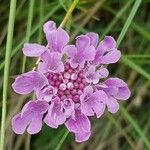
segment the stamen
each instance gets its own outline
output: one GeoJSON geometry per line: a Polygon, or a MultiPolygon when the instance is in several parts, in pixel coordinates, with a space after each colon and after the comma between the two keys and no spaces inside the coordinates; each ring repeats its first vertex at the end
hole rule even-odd
{"type": "Polygon", "coordinates": [[[71,80],[76,80],[77,79],[77,75],[78,74],[74,73],[72,74],[71,75],[71,80]]]}
{"type": "Polygon", "coordinates": [[[66,79],[70,79],[70,74],[67,72],[64,73],[64,78],[66,79]]]}
{"type": "Polygon", "coordinates": [[[72,82],[68,82],[70,83],[67,83],[67,88],[69,89],[73,89],[74,87],[73,83],[72,82]]]}
{"type": "Polygon", "coordinates": [[[63,91],[66,90],[67,86],[65,85],[67,84],[61,83],[59,87],[59,89],[63,91]]]}

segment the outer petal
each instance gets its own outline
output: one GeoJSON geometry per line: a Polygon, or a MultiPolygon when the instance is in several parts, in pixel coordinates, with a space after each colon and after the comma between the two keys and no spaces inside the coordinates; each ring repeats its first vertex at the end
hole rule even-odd
{"type": "Polygon", "coordinates": [[[115,48],[116,48],[116,42],[112,36],[105,36],[104,40],[101,42],[100,43],[97,49],[99,51],[103,52],[104,55],[104,52],[109,51],[110,51],[115,48]]]}
{"type": "Polygon", "coordinates": [[[91,132],[83,132],[79,133],[75,133],[75,138],[76,142],[83,142],[88,140],[91,135],[91,132]]]}
{"type": "Polygon", "coordinates": [[[43,25],[43,29],[46,35],[47,34],[51,32],[51,31],[56,30],[56,23],[53,21],[48,21],[43,25]]]}
{"type": "Polygon", "coordinates": [[[119,104],[116,99],[111,96],[110,96],[107,101],[106,104],[108,108],[108,111],[112,113],[116,113],[119,109],[119,104]]]}
{"type": "Polygon", "coordinates": [[[55,51],[61,53],[63,48],[69,41],[69,36],[67,32],[61,28],[58,28],[58,29],[48,33],[46,35],[49,47],[52,51],[55,51]]]}
{"type": "Polygon", "coordinates": [[[42,53],[46,51],[48,49],[46,47],[38,44],[33,43],[35,44],[33,44],[25,43],[23,49],[22,50],[24,54],[25,55],[31,57],[40,57],[42,53]]]}
{"type": "Polygon", "coordinates": [[[21,118],[21,114],[19,114],[15,115],[12,119],[12,127],[13,131],[17,134],[23,134],[24,133],[26,129],[28,124],[29,124],[29,120],[27,119],[21,118]]]}
{"type": "Polygon", "coordinates": [[[76,109],[75,114],[75,119],[72,118],[68,119],[68,120],[65,124],[68,130],[71,132],[75,133],[77,143],[78,142],[82,142],[88,140],[90,136],[91,132],[91,125],[89,120],[88,117],[82,114],[81,111],[76,109]]]}
{"type": "Polygon", "coordinates": [[[95,112],[97,116],[98,119],[104,112],[105,108],[105,104],[108,98],[106,94],[106,93],[101,90],[100,90],[98,91],[97,91],[92,94],[88,97],[88,95],[85,95],[84,100],[81,96],[81,109],[82,113],[83,113],[88,116],[94,115],[95,112]]]}
{"type": "Polygon", "coordinates": [[[64,113],[62,109],[62,105],[60,101],[60,99],[56,98],[55,97],[54,102],[52,102],[48,111],[48,113],[45,118],[44,121],[47,125],[53,128],[57,128],[57,127],[65,122],[66,118],[64,113]]]}
{"type": "Polygon", "coordinates": [[[128,87],[126,86],[124,87],[120,87],[116,96],[114,97],[117,99],[121,100],[125,100],[129,99],[129,98],[131,94],[131,93],[128,87]]]}
{"type": "Polygon", "coordinates": [[[76,49],[75,45],[68,45],[64,47],[63,52],[66,53],[69,57],[74,58],[74,57],[77,53],[77,49],[76,49]]]}
{"type": "Polygon", "coordinates": [[[72,118],[68,119],[68,120],[65,124],[69,131],[72,132],[77,133],[81,133],[90,132],[91,129],[91,125],[89,120],[88,117],[81,113],[81,111],[76,109],[75,112],[75,119],[72,118]]]}
{"type": "Polygon", "coordinates": [[[61,60],[61,54],[57,52],[50,52],[52,53],[48,52],[44,52],[41,56],[41,58],[43,62],[40,63],[38,67],[38,69],[41,73],[45,73],[49,71],[52,72],[56,73],[63,72],[64,70],[64,65],[61,60]]]}
{"type": "Polygon", "coordinates": [[[121,52],[117,50],[113,50],[107,53],[107,54],[103,56],[100,63],[105,64],[115,63],[119,60],[121,56],[121,52]]]}
{"type": "Polygon", "coordinates": [[[110,87],[110,86],[121,87],[127,86],[127,85],[122,79],[116,78],[108,78],[104,83],[110,87]]]}
{"type": "Polygon", "coordinates": [[[47,83],[47,79],[41,74],[35,71],[30,71],[30,72],[22,74],[22,75],[17,77],[15,80],[15,81],[12,85],[13,88],[16,93],[23,94],[27,94],[33,91],[34,90],[40,89],[47,83]]]}
{"type": "Polygon", "coordinates": [[[30,134],[35,134],[37,133],[41,130],[42,126],[42,119],[43,115],[41,115],[37,114],[39,115],[34,115],[31,122],[30,123],[27,129],[27,132],[30,134]]]}
{"type": "Polygon", "coordinates": [[[90,45],[93,45],[96,49],[98,42],[99,38],[98,34],[93,32],[90,32],[86,34],[90,39],[90,45]]]}
{"type": "Polygon", "coordinates": [[[77,37],[76,38],[76,46],[79,51],[87,50],[85,49],[88,47],[90,47],[90,38],[86,35],[81,35],[77,37]]]}
{"type": "Polygon", "coordinates": [[[90,61],[94,60],[96,52],[94,46],[92,44],[89,48],[88,46],[87,48],[83,53],[84,58],[89,61],[90,61]]]}
{"type": "Polygon", "coordinates": [[[23,117],[28,115],[25,113],[31,112],[33,114],[43,114],[47,111],[49,106],[48,102],[39,100],[30,100],[30,101],[26,103],[22,109],[21,114],[22,118],[23,117]]]}

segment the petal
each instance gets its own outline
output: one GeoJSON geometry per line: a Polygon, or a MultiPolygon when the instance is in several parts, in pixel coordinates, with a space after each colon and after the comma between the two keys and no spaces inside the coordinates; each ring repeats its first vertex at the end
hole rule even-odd
{"type": "Polygon", "coordinates": [[[12,119],[12,127],[13,131],[17,134],[23,134],[24,133],[26,129],[28,124],[29,124],[29,120],[22,118],[21,119],[21,114],[19,114],[15,115],[12,119]]]}
{"type": "Polygon", "coordinates": [[[27,73],[25,73],[21,75],[16,78],[14,83],[12,85],[13,88],[16,93],[23,94],[27,94],[33,91],[34,90],[40,89],[47,83],[47,79],[41,74],[35,71],[31,71],[27,73]]]}
{"type": "Polygon", "coordinates": [[[54,30],[56,30],[56,23],[53,21],[47,21],[43,26],[44,33],[47,34],[50,32],[54,30]]]}
{"type": "Polygon", "coordinates": [[[76,109],[75,112],[75,118],[73,119],[74,118],[69,118],[66,122],[65,124],[67,128],[70,132],[79,133],[81,133],[90,132],[91,128],[91,125],[89,120],[88,117],[81,113],[81,111],[76,109]]]}
{"type": "Polygon", "coordinates": [[[46,47],[38,44],[33,44],[25,43],[23,49],[22,50],[24,54],[25,55],[29,57],[40,57],[42,53],[46,51],[48,49],[46,47]]]}
{"type": "Polygon", "coordinates": [[[84,94],[87,95],[88,94],[92,94],[93,93],[93,89],[92,86],[86,86],[84,90],[84,94]]]}
{"type": "Polygon", "coordinates": [[[72,68],[77,68],[79,64],[73,60],[70,60],[70,64],[72,68]]]}
{"type": "Polygon", "coordinates": [[[61,54],[57,52],[44,52],[41,56],[41,58],[43,62],[40,63],[38,67],[38,69],[42,74],[42,71],[45,73],[49,71],[55,73],[59,73],[64,71],[64,65],[62,61],[61,60],[61,54]]]}
{"type": "Polygon", "coordinates": [[[90,32],[86,34],[90,39],[90,45],[93,45],[96,49],[98,42],[99,38],[98,34],[93,32],[90,32]]]}
{"type": "Polygon", "coordinates": [[[83,53],[84,59],[89,60],[87,61],[91,61],[94,60],[96,52],[94,46],[90,45],[92,46],[88,47],[87,48],[83,53]]]}
{"type": "Polygon", "coordinates": [[[77,36],[76,39],[76,46],[79,51],[87,50],[85,49],[88,47],[90,47],[90,38],[86,35],[79,35],[81,36],[77,36]]]}
{"type": "Polygon", "coordinates": [[[39,132],[41,130],[42,126],[42,119],[43,115],[41,115],[37,114],[39,115],[34,115],[27,129],[27,132],[30,134],[35,134],[39,132]]]}
{"type": "Polygon", "coordinates": [[[57,127],[65,122],[66,118],[65,114],[62,110],[62,105],[59,98],[55,98],[54,101],[55,102],[52,102],[49,108],[48,113],[45,118],[44,121],[47,125],[53,128],[57,128],[57,127]]]}
{"type": "Polygon", "coordinates": [[[107,53],[107,54],[102,57],[101,63],[104,64],[116,63],[120,58],[121,56],[121,52],[117,50],[113,50],[107,53]]]}
{"type": "Polygon", "coordinates": [[[26,103],[22,109],[21,114],[22,117],[25,116],[27,111],[38,114],[43,114],[47,111],[49,106],[48,102],[39,100],[30,100],[30,101],[26,103]]]}
{"type": "Polygon", "coordinates": [[[65,111],[65,114],[66,118],[70,118],[68,117],[73,116],[75,115],[75,105],[73,101],[71,100],[73,99],[65,99],[63,102],[63,107],[65,111]]]}
{"type": "Polygon", "coordinates": [[[96,114],[97,118],[101,117],[104,113],[105,109],[105,105],[107,100],[108,100],[108,96],[107,95],[104,91],[100,90],[95,92],[94,92],[92,96],[91,95],[91,100],[93,100],[93,105],[92,103],[93,107],[92,105],[94,111],[96,114]]]}
{"type": "Polygon", "coordinates": [[[69,57],[74,58],[75,54],[76,56],[77,50],[75,46],[75,45],[68,45],[64,47],[63,52],[67,54],[69,57]]]}
{"type": "Polygon", "coordinates": [[[109,51],[110,51],[115,48],[116,48],[116,42],[113,37],[109,36],[105,36],[104,40],[101,42],[100,43],[97,49],[97,50],[102,52],[104,55],[104,52],[109,51]]]}
{"type": "Polygon", "coordinates": [[[81,97],[81,109],[82,113],[83,113],[88,116],[90,116],[94,115],[95,112],[97,116],[98,119],[104,112],[105,108],[105,104],[108,98],[105,92],[101,90],[100,90],[98,91],[97,91],[93,93],[88,97],[90,98],[86,98],[86,97],[85,95],[85,99],[82,99],[81,97]]]}
{"type": "Polygon", "coordinates": [[[131,93],[128,87],[126,86],[124,87],[120,87],[118,92],[116,96],[115,97],[116,99],[125,100],[129,99],[129,98],[131,94],[131,93]]]}
{"type": "Polygon", "coordinates": [[[123,87],[128,85],[121,79],[117,78],[109,78],[104,82],[107,86],[108,84],[108,87],[112,86],[119,87],[123,87]]]}
{"type": "Polygon", "coordinates": [[[78,142],[83,142],[88,140],[91,135],[91,132],[82,132],[78,133],[75,133],[75,141],[78,142]]]}
{"type": "Polygon", "coordinates": [[[96,66],[92,65],[90,66],[89,66],[88,70],[85,74],[86,81],[89,83],[97,84],[99,82],[100,76],[99,71],[96,71],[96,66]]]}
{"type": "Polygon", "coordinates": [[[100,70],[98,72],[100,76],[100,78],[104,78],[108,77],[109,73],[108,69],[104,68],[100,68],[100,70]]]}
{"type": "Polygon", "coordinates": [[[119,109],[119,104],[116,99],[111,96],[110,96],[107,101],[106,103],[108,108],[108,111],[112,113],[116,113],[119,109]]]}
{"type": "Polygon", "coordinates": [[[52,51],[55,51],[61,53],[63,48],[69,41],[69,36],[67,32],[61,28],[58,28],[57,30],[50,32],[47,34],[46,35],[49,47],[52,51]]]}

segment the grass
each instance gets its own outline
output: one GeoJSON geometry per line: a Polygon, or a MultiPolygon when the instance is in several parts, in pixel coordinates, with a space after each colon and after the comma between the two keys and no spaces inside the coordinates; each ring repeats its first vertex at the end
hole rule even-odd
{"type": "Polygon", "coordinates": [[[18,150],[25,146],[28,149],[45,150],[58,149],[81,149],[94,150],[104,149],[121,150],[128,150],[132,149],[141,150],[150,150],[150,138],[149,134],[150,129],[149,118],[149,100],[150,96],[149,92],[150,69],[149,65],[150,63],[149,42],[150,38],[149,27],[150,19],[148,13],[148,8],[150,0],[129,0],[125,1],[113,0],[106,1],[90,0],[58,0],[54,1],[42,0],[37,1],[33,0],[28,1],[24,0],[17,3],[16,8],[16,15],[15,11],[16,0],[11,0],[10,4],[8,0],[2,2],[0,11],[3,15],[0,21],[2,29],[0,40],[0,71],[0,88],[4,90],[1,93],[2,100],[0,104],[2,110],[1,119],[2,117],[1,128],[1,145],[0,149],[13,149],[18,150]],[[24,97],[14,94],[10,86],[13,81],[11,77],[27,70],[31,70],[35,63],[29,59],[24,59],[21,50],[24,42],[38,42],[46,45],[44,35],[42,31],[42,24],[49,19],[54,20],[57,24],[68,30],[72,40],[75,35],[92,31],[99,33],[102,40],[105,35],[113,35],[117,41],[118,46],[122,53],[121,61],[117,65],[113,65],[109,67],[111,71],[111,76],[116,76],[127,81],[132,92],[132,96],[128,102],[123,102],[119,111],[116,115],[106,114],[100,119],[92,118],[92,136],[89,141],[81,144],[74,143],[74,137],[66,131],[64,127],[60,127],[59,129],[51,129],[46,126],[44,126],[41,133],[31,137],[31,142],[27,135],[21,136],[14,135],[10,126],[10,120],[12,116],[22,108],[24,102],[29,99],[30,96],[24,97]],[[8,8],[10,12],[8,15],[8,8]]]}
{"type": "Polygon", "coordinates": [[[9,18],[8,27],[8,31],[6,45],[5,60],[4,77],[3,86],[2,103],[2,111],[1,126],[0,143],[0,149],[3,150],[5,145],[4,141],[6,140],[5,135],[5,124],[6,116],[7,106],[8,90],[9,76],[10,64],[11,52],[13,40],[13,35],[15,19],[16,2],[16,0],[11,0],[10,7],[9,18]]]}

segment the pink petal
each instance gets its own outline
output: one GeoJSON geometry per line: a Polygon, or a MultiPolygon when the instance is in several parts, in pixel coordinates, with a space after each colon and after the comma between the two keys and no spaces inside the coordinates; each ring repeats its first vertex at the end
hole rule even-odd
{"type": "Polygon", "coordinates": [[[43,25],[43,29],[45,33],[46,34],[47,34],[52,31],[55,30],[56,30],[56,23],[53,21],[48,21],[43,25]]]}
{"type": "Polygon", "coordinates": [[[19,114],[15,115],[12,119],[12,127],[13,131],[17,134],[23,134],[25,131],[29,122],[29,120],[24,120],[26,119],[21,118],[21,114],[19,114]]]}
{"type": "Polygon", "coordinates": [[[33,116],[32,120],[29,125],[27,129],[27,132],[30,134],[35,134],[39,132],[42,128],[42,121],[43,115],[37,115],[33,116]]]}
{"type": "Polygon", "coordinates": [[[85,50],[86,48],[90,46],[90,38],[86,35],[81,35],[77,37],[76,38],[76,46],[79,51],[85,50]]]}
{"type": "Polygon", "coordinates": [[[24,54],[25,55],[29,57],[40,57],[42,53],[46,51],[48,49],[46,47],[38,44],[33,44],[25,43],[23,49],[22,50],[24,54]]]}
{"type": "Polygon", "coordinates": [[[76,45],[68,45],[64,47],[63,52],[67,54],[68,56],[72,58],[76,55],[77,51],[76,47],[74,46],[76,45]]]}
{"type": "Polygon", "coordinates": [[[109,86],[123,87],[128,85],[121,79],[117,78],[116,78],[108,78],[104,83],[109,86]]]}
{"type": "Polygon", "coordinates": [[[83,114],[82,114],[80,110],[76,110],[75,112],[75,116],[74,120],[73,118],[68,119],[65,124],[67,128],[70,132],[77,133],[83,133],[90,132],[91,128],[91,125],[89,120],[88,117],[83,114]]]}
{"type": "Polygon", "coordinates": [[[62,105],[59,98],[55,98],[54,100],[53,98],[54,102],[52,102],[49,108],[48,113],[45,118],[44,121],[47,125],[53,128],[57,128],[57,127],[65,122],[66,118],[65,114],[62,110],[62,105]]]}
{"type": "Polygon", "coordinates": [[[111,36],[105,36],[104,40],[101,42],[100,43],[97,49],[98,51],[102,51],[103,53],[107,51],[111,51],[112,49],[116,48],[116,43],[115,39],[111,36]]]}
{"type": "Polygon", "coordinates": [[[41,88],[47,83],[47,79],[41,74],[35,71],[32,71],[25,73],[21,75],[16,78],[14,83],[12,85],[13,88],[16,93],[23,94],[27,94],[33,91],[34,90],[40,89],[41,88]]]}
{"type": "Polygon", "coordinates": [[[114,97],[117,99],[121,100],[125,100],[129,99],[129,98],[131,94],[131,93],[128,87],[127,86],[125,87],[120,87],[118,92],[116,96],[114,97]]]}
{"type": "Polygon", "coordinates": [[[112,113],[116,113],[119,109],[119,104],[116,99],[110,96],[107,101],[106,103],[108,108],[108,111],[112,113]]]}
{"type": "Polygon", "coordinates": [[[96,49],[99,39],[99,38],[98,34],[93,32],[90,32],[86,34],[90,39],[90,45],[93,45],[96,49]]]}
{"type": "Polygon", "coordinates": [[[67,32],[61,28],[59,28],[56,30],[46,34],[47,39],[49,47],[52,51],[55,51],[61,53],[63,48],[69,41],[69,36],[67,32]]]}
{"type": "Polygon", "coordinates": [[[113,50],[107,53],[107,54],[102,57],[101,63],[104,64],[116,63],[120,58],[121,56],[121,52],[117,50],[113,50]]]}
{"type": "Polygon", "coordinates": [[[81,132],[79,133],[75,133],[75,141],[78,142],[82,142],[87,141],[90,137],[91,136],[91,132],[81,132]]]}

